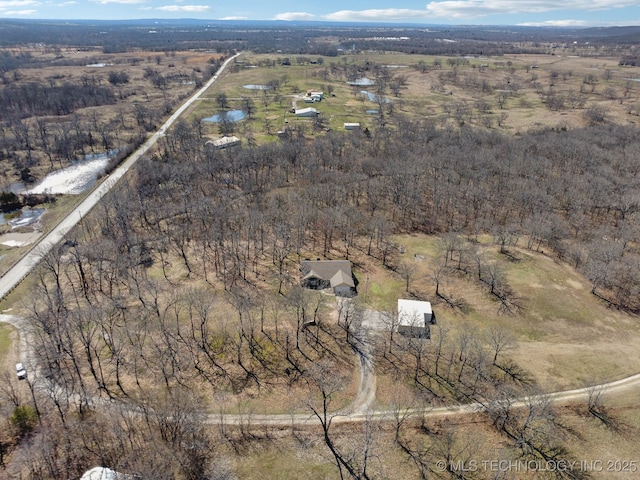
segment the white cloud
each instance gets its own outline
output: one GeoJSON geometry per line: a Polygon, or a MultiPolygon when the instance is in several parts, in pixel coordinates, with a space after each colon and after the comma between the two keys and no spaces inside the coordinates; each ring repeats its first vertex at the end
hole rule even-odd
{"type": "MultiPolygon", "coordinates": [[[[16,7],[35,6],[39,4],[37,1],[31,0],[0,0],[0,10],[4,10],[8,8],[16,7]]],[[[16,14],[16,11],[12,12],[16,14]]],[[[7,11],[3,13],[8,13],[7,11]]]]}
{"type": "Polygon", "coordinates": [[[314,19],[315,15],[309,13],[303,12],[286,12],[278,14],[274,17],[275,20],[296,21],[306,21],[314,19]]]}
{"type": "Polygon", "coordinates": [[[34,15],[37,11],[34,9],[30,10],[10,10],[3,12],[1,12],[5,15],[9,16],[14,16],[19,15],[17,16],[30,15],[34,15]]]}
{"type": "Polygon", "coordinates": [[[410,20],[418,18],[427,18],[429,13],[425,10],[399,9],[370,9],[357,11],[351,10],[343,10],[322,16],[327,20],[336,21],[354,21],[381,22],[399,20],[410,20]]]}
{"type": "Polygon", "coordinates": [[[536,22],[528,22],[515,24],[519,26],[544,27],[597,27],[620,26],[636,26],[640,24],[640,20],[634,20],[610,22],[604,22],[581,20],[548,20],[550,21],[536,22]]]}
{"type": "Polygon", "coordinates": [[[224,21],[245,20],[248,20],[248,17],[238,16],[228,16],[230,17],[225,17],[218,19],[224,21]]]}
{"type": "Polygon", "coordinates": [[[169,12],[204,12],[208,11],[211,7],[204,5],[169,5],[167,6],[158,7],[155,9],[169,12]]]}
{"type": "Polygon", "coordinates": [[[638,6],[638,2],[634,0],[567,0],[560,2],[552,0],[522,0],[518,1],[508,0],[446,0],[442,1],[431,1],[425,6],[429,15],[435,17],[462,18],[472,18],[495,14],[511,14],[538,13],[570,9],[591,11],[638,6]]]}
{"type": "Polygon", "coordinates": [[[565,20],[553,20],[538,22],[526,22],[516,24],[519,26],[546,27],[580,27],[593,26],[594,24],[590,22],[583,20],[575,20],[567,19],[565,20]]]}
{"type": "Polygon", "coordinates": [[[144,0],[99,0],[99,3],[104,4],[116,3],[119,4],[138,4],[143,3],[146,1],[144,0]]]}

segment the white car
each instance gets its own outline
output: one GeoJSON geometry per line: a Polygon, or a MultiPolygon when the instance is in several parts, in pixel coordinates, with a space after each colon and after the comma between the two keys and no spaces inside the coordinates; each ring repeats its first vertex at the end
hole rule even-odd
{"type": "Polygon", "coordinates": [[[23,380],[26,379],[27,375],[26,369],[24,367],[22,363],[17,363],[16,366],[16,373],[19,380],[23,380]]]}

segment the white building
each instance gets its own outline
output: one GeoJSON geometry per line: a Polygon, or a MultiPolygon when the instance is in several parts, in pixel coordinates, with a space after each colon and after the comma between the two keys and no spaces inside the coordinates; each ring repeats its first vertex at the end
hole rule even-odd
{"type": "Polygon", "coordinates": [[[430,325],[435,324],[435,316],[433,313],[430,302],[404,299],[398,299],[397,309],[398,315],[398,322],[397,331],[402,334],[410,336],[414,336],[424,338],[430,338],[430,325]]]}
{"type": "Polygon", "coordinates": [[[100,467],[95,467],[88,471],[83,474],[80,480],[124,480],[133,479],[134,477],[130,475],[125,475],[112,470],[108,468],[100,467]]]}
{"type": "Polygon", "coordinates": [[[307,107],[309,108],[297,109],[295,111],[295,115],[298,117],[315,117],[318,115],[318,111],[315,108],[311,107],[307,107]]]}
{"type": "Polygon", "coordinates": [[[222,149],[238,145],[240,144],[240,139],[235,136],[223,136],[222,138],[215,140],[206,142],[206,145],[211,145],[218,149],[222,149]]]}

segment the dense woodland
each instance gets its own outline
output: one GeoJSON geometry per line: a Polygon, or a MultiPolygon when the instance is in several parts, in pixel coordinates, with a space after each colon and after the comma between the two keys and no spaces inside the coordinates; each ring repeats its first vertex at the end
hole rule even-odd
{"type": "MultiPolygon", "coordinates": [[[[94,21],[60,22],[48,22],[5,20],[0,23],[0,46],[11,47],[30,44],[42,44],[54,49],[64,45],[85,48],[100,45],[106,54],[140,50],[161,52],[184,49],[214,49],[225,53],[246,50],[262,53],[306,54],[336,56],[341,50],[363,49],[435,55],[500,55],[504,53],[527,53],[546,52],[551,44],[572,46],[573,42],[589,43],[594,55],[614,54],[638,43],[638,27],[592,28],[552,28],[464,26],[395,26],[390,31],[383,25],[354,25],[339,23],[306,22],[299,24],[295,22],[225,22],[190,20],[167,20],[107,22],[94,21]]],[[[26,59],[4,55],[0,60],[0,71],[26,59]]]]}
{"type": "MultiPolygon", "coordinates": [[[[567,131],[550,129],[509,137],[496,132],[467,128],[441,130],[428,123],[399,122],[397,130],[379,129],[373,136],[330,134],[311,143],[295,138],[282,144],[224,152],[202,149],[196,130],[177,127],[180,132],[159,156],[140,165],[136,184],[131,192],[138,200],[126,202],[126,216],[145,219],[142,229],[167,228],[165,233],[178,232],[179,238],[172,240],[179,248],[202,242],[203,253],[212,255],[215,273],[230,272],[228,287],[246,278],[246,272],[269,247],[269,241],[287,241],[287,253],[321,249],[325,255],[336,248],[348,257],[350,248],[365,238],[368,255],[374,247],[386,250],[385,237],[392,232],[458,233],[470,237],[489,232],[503,245],[518,244],[555,255],[585,273],[592,281],[592,292],[619,308],[638,311],[637,249],[633,240],[637,234],[639,146],[635,128],[610,125],[567,131]]],[[[129,239],[129,221],[108,228],[129,239]]],[[[190,270],[199,263],[185,251],[184,266],[190,270]]]]}
{"type": "MultiPolygon", "coordinates": [[[[403,274],[390,234],[400,232],[441,233],[450,268],[482,281],[503,303],[502,315],[518,309],[497,271],[470,246],[478,235],[489,234],[505,254],[514,245],[550,254],[583,271],[592,283],[592,293],[616,308],[638,311],[637,190],[640,147],[636,129],[609,125],[570,131],[547,130],[510,137],[474,128],[439,129],[431,124],[404,122],[395,130],[380,129],[372,135],[331,133],[312,142],[294,136],[280,144],[223,150],[205,148],[197,129],[181,122],[157,154],[141,161],[128,185],[123,185],[75,230],[63,246],[45,257],[28,305],[40,362],[48,379],[65,387],[38,401],[52,410],[34,441],[47,443],[46,455],[32,454],[29,469],[33,478],[74,477],[91,458],[127,471],[145,472],[143,478],[231,478],[216,459],[224,445],[247,445],[249,430],[220,433],[225,440],[215,448],[194,411],[226,404],[226,395],[266,395],[283,386],[293,395],[306,390],[297,408],[317,414],[326,445],[340,471],[355,478],[378,478],[382,471],[367,465],[373,450],[373,437],[347,441],[330,423],[332,401],[344,386],[353,349],[364,348],[357,331],[358,307],[338,308],[339,324],[327,321],[327,299],[299,288],[298,261],[311,253],[332,258],[369,258],[403,274]],[[144,411],[143,419],[129,417],[126,410],[116,412],[116,423],[105,423],[94,409],[98,398],[117,399],[144,411]],[[149,448],[177,452],[162,463],[169,477],[153,470],[157,458],[149,448]],[[127,432],[128,442],[116,442],[116,429],[127,432]],[[83,447],[64,450],[64,441],[76,446],[81,439],[83,447]],[[94,438],[100,430],[108,439],[94,438]],[[183,448],[192,441],[198,448],[183,448]]],[[[371,347],[379,368],[413,384],[417,401],[438,405],[454,399],[488,401],[536,388],[526,371],[503,356],[513,340],[503,332],[494,330],[481,334],[441,331],[434,343],[384,336],[371,347]]],[[[558,424],[547,401],[537,399],[521,417],[507,401],[486,412],[517,458],[571,459],[557,432],[558,424]]],[[[437,453],[422,448],[402,415],[396,418],[395,446],[415,464],[416,473],[427,479],[437,453]]],[[[433,436],[433,442],[453,442],[454,432],[433,436]]]]}

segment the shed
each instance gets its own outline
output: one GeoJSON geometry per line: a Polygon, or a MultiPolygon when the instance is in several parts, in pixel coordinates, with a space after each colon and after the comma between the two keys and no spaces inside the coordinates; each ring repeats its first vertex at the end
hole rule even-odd
{"type": "Polygon", "coordinates": [[[402,334],[409,336],[424,338],[430,338],[430,325],[435,324],[435,316],[432,310],[430,302],[405,299],[398,299],[397,309],[398,313],[398,324],[397,331],[402,334]]]}
{"type": "Polygon", "coordinates": [[[125,475],[117,472],[108,468],[100,467],[96,467],[89,470],[83,474],[80,480],[125,480],[135,478],[131,475],[125,475]]]}
{"type": "Polygon", "coordinates": [[[211,141],[207,141],[205,145],[211,145],[219,149],[230,148],[228,147],[236,146],[240,144],[240,139],[235,136],[223,136],[222,138],[215,140],[211,141]]]}
{"type": "Polygon", "coordinates": [[[354,123],[346,122],[348,123],[344,123],[344,128],[347,130],[352,130],[359,129],[360,127],[360,123],[354,123]]]}
{"type": "Polygon", "coordinates": [[[319,113],[316,109],[312,107],[308,107],[308,108],[299,109],[295,109],[295,115],[298,117],[316,117],[319,113]]]}

